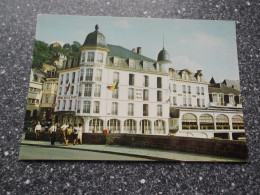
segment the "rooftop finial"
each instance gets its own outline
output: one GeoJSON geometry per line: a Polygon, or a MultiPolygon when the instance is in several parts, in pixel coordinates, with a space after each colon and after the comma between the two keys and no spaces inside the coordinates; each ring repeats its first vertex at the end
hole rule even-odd
{"type": "Polygon", "coordinates": [[[164,49],[164,33],[163,35],[163,51],[164,49]]]}
{"type": "Polygon", "coordinates": [[[99,27],[97,23],[95,26],[95,30],[98,31],[99,27]]]}

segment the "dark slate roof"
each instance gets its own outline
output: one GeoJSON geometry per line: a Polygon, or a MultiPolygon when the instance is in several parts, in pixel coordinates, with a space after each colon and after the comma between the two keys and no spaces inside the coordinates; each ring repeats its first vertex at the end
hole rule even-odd
{"type": "Polygon", "coordinates": [[[170,59],[170,57],[167,51],[163,48],[159,53],[158,56],[157,61],[160,61],[171,62],[170,59]]]}
{"type": "Polygon", "coordinates": [[[110,51],[108,54],[108,56],[112,56],[110,57],[116,56],[127,59],[130,58],[132,58],[136,60],[143,61],[145,60],[146,61],[154,63],[157,61],[154,60],[149,58],[134,52],[121,46],[114,45],[110,44],[107,45],[107,46],[110,51]]]}
{"type": "Polygon", "coordinates": [[[216,85],[212,85],[208,87],[209,91],[209,93],[224,93],[226,95],[230,94],[239,95],[241,94],[240,91],[237,90],[233,88],[227,87],[226,85],[222,84],[214,84],[216,85]]]}
{"type": "Polygon", "coordinates": [[[223,85],[224,84],[228,87],[234,87],[232,88],[236,89],[240,91],[240,82],[235,80],[230,80],[226,79],[223,81],[223,85]]]}
{"type": "Polygon", "coordinates": [[[93,46],[102,47],[106,48],[107,47],[106,40],[105,36],[97,30],[99,29],[98,25],[95,26],[95,31],[91,33],[88,34],[83,45],[84,46],[93,46]]]}

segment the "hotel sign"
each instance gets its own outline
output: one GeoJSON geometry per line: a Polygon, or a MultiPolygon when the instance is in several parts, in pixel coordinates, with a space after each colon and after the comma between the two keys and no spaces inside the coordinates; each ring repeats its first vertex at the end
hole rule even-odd
{"type": "Polygon", "coordinates": [[[69,96],[61,97],[63,96],[58,96],[57,98],[58,100],[69,99],[75,99],[79,96],[69,96]]]}
{"type": "Polygon", "coordinates": [[[135,89],[135,100],[140,101],[144,100],[143,99],[143,90],[141,89],[135,89]]]}

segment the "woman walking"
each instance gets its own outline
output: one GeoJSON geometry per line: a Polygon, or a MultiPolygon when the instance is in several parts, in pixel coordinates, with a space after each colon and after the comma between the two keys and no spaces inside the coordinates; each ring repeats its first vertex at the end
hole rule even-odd
{"type": "Polygon", "coordinates": [[[82,144],[82,133],[83,129],[82,128],[82,124],[79,124],[78,138],[80,144],[82,144]]]}
{"type": "Polygon", "coordinates": [[[78,146],[78,135],[79,129],[78,124],[75,124],[74,128],[73,129],[73,145],[77,144],[78,146]]]}
{"type": "Polygon", "coordinates": [[[72,132],[72,125],[71,123],[67,129],[66,127],[65,134],[65,146],[68,146],[69,138],[72,132]]]}
{"type": "Polygon", "coordinates": [[[39,120],[36,126],[35,125],[35,130],[36,140],[38,140],[39,134],[40,136],[41,128],[40,122],[39,120]]]}

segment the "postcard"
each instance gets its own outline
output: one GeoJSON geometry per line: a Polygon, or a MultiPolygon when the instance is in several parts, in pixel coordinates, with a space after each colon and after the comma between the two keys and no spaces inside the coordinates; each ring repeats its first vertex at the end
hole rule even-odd
{"type": "Polygon", "coordinates": [[[20,160],[100,160],[123,161],[168,161],[247,162],[248,158],[239,76],[236,40],[236,25],[234,21],[195,20],[107,17],[71,16],[59,15],[38,15],[36,33],[25,115],[23,134],[20,149],[20,160]]]}

